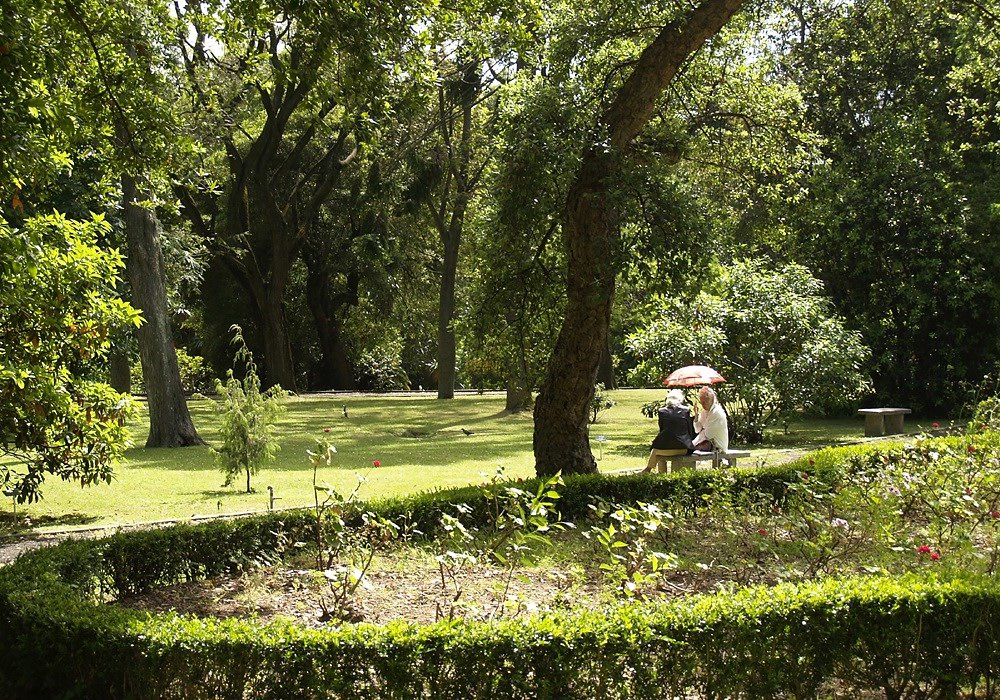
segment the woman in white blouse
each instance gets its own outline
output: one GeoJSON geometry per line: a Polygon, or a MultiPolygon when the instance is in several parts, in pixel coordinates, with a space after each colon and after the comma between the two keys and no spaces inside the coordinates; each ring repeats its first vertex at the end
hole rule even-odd
{"type": "Polygon", "coordinates": [[[696,450],[703,451],[719,450],[724,453],[728,451],[729,440],[728,429],[728,416],[718,400],[715,391],[708,387],[703,387],[699,392],[699,401],[703,409],[694,420],[694,427],[697,433],[693,442],[696,450]]]}

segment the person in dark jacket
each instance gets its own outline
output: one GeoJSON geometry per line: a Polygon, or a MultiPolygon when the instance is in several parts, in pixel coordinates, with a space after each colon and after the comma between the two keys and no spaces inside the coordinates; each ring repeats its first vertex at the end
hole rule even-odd
{"type": "Polygon", "coordinates": [[[692,415],[690,409],[686,404],[684,394],[680,389],[673,389],[668,393],[665,406],[658,411],[659,432],[653,441],[647,465],[643,472],[651,472],[660,462],[660,457],[666,457],[690,454],[694,451],[694,445],[692,441],[695,435],[692,415]]]}

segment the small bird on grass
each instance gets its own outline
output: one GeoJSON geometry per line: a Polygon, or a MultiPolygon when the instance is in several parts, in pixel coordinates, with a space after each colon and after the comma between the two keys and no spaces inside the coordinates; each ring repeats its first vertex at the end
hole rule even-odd
{"type": "Polygon", "coordinates": [[[343,407],[343,417],[347,418],[348,417],[349,417],[347,404],[346,406],[346,403],[343,407]]]}
{"type": "Polygon", "coordinates": [[[468,436],[474,435],[474,431],[468,430],[464,428],[461,428],[461,432],[468,436]]]}

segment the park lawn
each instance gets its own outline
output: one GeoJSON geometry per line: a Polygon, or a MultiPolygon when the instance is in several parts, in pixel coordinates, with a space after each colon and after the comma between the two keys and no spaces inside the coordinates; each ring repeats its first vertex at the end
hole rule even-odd
{"type": "MultiPolygon", "coordinates": [[[[533,476],[532,414],[505,415],[503,393],[460,395],[449,401],[437,400],[431,392],[399,396],[348,394],[291,397],[278,427],[282,448],[274,462],[252,478],[255,493],[245,494],[245,477],[227,488],[208,448],[143,449],[148,424],[143,411],[133,427],[135,447],[127,451],[126,461],[116,466],[114,482],[81,489],[78,485],[56,481],[45,482],[42,502],[18,507],[18,512],[27,514],[40,530],[74,526],[123,524],[268,509],[268,485],[274,488],[277,509],[313,503],[312,474],[306,451],[315,447],[317,438],[327,438],[337,449],[332,468],[320,470],[319,479],[348,495],[360,484],[358,498],[369,499],[484,482],[500,469],[510,478],[533,476]]],[[[662,398],[663,390],[621,390],[608,393],[617,405],[603,413],[591,429],[592,447],[602,473],[644,466],[656,425],[640,413],[641,404],[662,398]]],[[[780,463],[805,451],[858,439],[863,431],[861,418],[794,422],[787,436],[779,428],[766,445],[755,447],[751,464],[780,463]]],[[[219,445],[218,419],[208,399],[194,399],[189,403],[198,432],[211,444],[219,445]]]]}

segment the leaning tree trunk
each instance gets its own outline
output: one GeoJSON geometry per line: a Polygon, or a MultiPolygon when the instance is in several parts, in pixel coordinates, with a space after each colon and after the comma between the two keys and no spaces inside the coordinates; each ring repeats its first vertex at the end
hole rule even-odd
{"type": "Polygon", "coordinates": [[[536,402],[533,445],[538,475],[595,472],[596,462],[589,447],[588,411],[602,351],[606,348],[615,277],[611,256],[618,236],[618,225],[611,188],[617,163],[626,156],[635,139],[651,118],[658,98],[690,56],[722,28],[746,0],[704,0],[684,18],[664,26],[654,40],[643,51],[628,78],[616,92],[599,125],[606,132],[607,140],[586,151],[566,198],[564,232],[568,255],[566,316],[548,366],[547,375],[536,402]]]}
{"type": "Polygon", "coordinates": [[[549,363],[546,378],[535,403],[535,428],[533,442],[537,474],[547,476],[557,473],[595,473],[598,467],[589,446],[589,405],[593,395],[599,361],[609,328],[616,273],[612,259],[618,228],[614,209],[607,200],[608,194],[606,181],[613,173],[613,164],[609,155],[595,150],[587,155],[582,169],[567,195],[567,215],[564,223],[569,267],[566,315],[549,363]]]}
{"type": "Polygon", "coordinates": [[[122,176],[125,226],[128,252],[127,270],[133,293],[133,303],[142,313],[145,321],[137,331],[137,336],[150,417],[150,431],[145,447],[178,447],[205,444],[198,434],[192,422],[181,385],[175,349],[169,320],[160,239],[159,222],[152,211],[137,204],[140,199],[136,181],[130,176],[122,176]]]}

